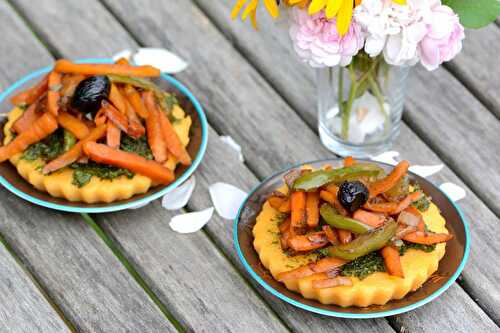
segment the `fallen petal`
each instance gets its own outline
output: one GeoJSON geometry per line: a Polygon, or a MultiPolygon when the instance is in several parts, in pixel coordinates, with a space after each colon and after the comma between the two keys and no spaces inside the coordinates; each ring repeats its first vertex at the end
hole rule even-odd
{"type": "Polygon", "coordinates": [[[139,48],[137,52],[133,57],[133,60],[136,65],[149,65],[153,66],[157,68],[162,72],[174,74],[184,71],[188,66],[186,62],[178,56],[171,52],[165,49],[159,48],[139,48]]]}
{"type": "Polygon", "coordinates": [[[224,183],[215,183],[209,187],[209,190],[212,201],[217,212],[223,218],[232,220],[232,219],[236,218],[239,209],[242,204],[247,197],[247,193],[236,187],[232,185],[224,183]]]}
{"type": "Polygon", "coordinates": [[[376,156],[370,158],[373,160],[378,162],[385,163],[392,165],[396,165],[399,163],[398,162],[395,158],[399,156],[400,155],[399,152],[395,151],[388,151],[376,156]]]}
{"type": "Polygon", "coordinates": [[[221,135],[220,140],[232,148],[238,155],[239,160],[242,162],[244,162],[244,158],[242,153],[242,149],[240,145],[230,136],[222,136],[221,135]]]}
{"type": "Polygon", "coordinates": [[[448,183],[444,183],[438,187],[449,197],[449,198],[455,202],[456,202],[466,197],[466,191],[461,187],[453,183],[447,182],[448,183]]]}
{"type": "Polygon", "coordinates": [[[201,211],[194,212],[182,214],[177,215],[172,218],[169,224],[171,229],[179,233],[193,233],[201,229],[209,222],[213,215],[214,208],[212,207],[201,211]]]}
{"type": "Polygon", "coordinates": [[[444,165],[443,164],[440,164],[436,165],[431,165],[427,166],[419,165],[415,165],[410,167],[409,170],[410,171],[420,176],[425,178],[437,173],[443,169],[444,165]]]}
{"type": "Polygon", "coordinates": [[[131,57],[133,53],[133,51],[129,49],[126,49],[117,53],[112,56],[113,61],[116,61],[120,59],[120,58],[124,58],[128,60],[130,60],[131,57]]]}
{"type": "Polygon", "coordinates": [[[180,209],[185,206],[188,202],[194,190],[196,183],[195,176],[192,176],[185,182],[180,186],[171,191],[165,195],[162,199],[162,205],[165,209],[170,210],[176,210],[180,209]]]}

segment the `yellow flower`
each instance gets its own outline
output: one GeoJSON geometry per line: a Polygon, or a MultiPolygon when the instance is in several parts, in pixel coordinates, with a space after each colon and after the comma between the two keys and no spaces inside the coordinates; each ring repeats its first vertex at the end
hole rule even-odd
{"type": "MultiPolygon", "coordinates": [[[[245,21],[249,16],[255,29],[257,29],[256,14],[257,9],[259,4],[259,0],[238,0],[232,10],[231,15],[232,19],[236,19],[241,11],[245,7],[241,16],[242,20],[245,21]]],[[[267,11],[273,18],[277,18],[279,15],[279,7],[278,5],[279,1],[275,0],[263,0],[265,7],[267,11]]],[[[304,9],[308,4],[310,0],[284,0],[284,3],[288,6],[298,6],[304,9]]]]}

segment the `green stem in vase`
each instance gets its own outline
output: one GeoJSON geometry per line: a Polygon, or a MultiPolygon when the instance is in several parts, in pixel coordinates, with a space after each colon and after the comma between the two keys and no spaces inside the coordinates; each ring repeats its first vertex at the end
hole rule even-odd
{"type": "Polygon", "coordinates": [[[351,63],[348,68],[351,82],[348,100],[342,113],[342,122],[341,135],[344,140],[348,140],[349,132],[349,122],[353,103],[356,96],[358,85],[354,68],[353,63],[351,63]]]}
{"type": "Polygon", "coordinates": [[[338,90],[338,105],[339,113],[341,113],[342,115],[343,109],[343,92],[344,88],[343,79],[343,72],[344,68],[343,67],[339,67],[339,75],[338,79],[339,83],[338,90]]]}
{"type": "Polygon", "coordinates": [[[384,98],[377,82],[375,78],[371,75],[368,78],[368,82],[373,93],[376,99],[379,106],[380,111],[382,114],[384,118],[384,133],[386,133],[386,135],[389,128],[389,117],[385,110],[384,105],[384,98]]]}

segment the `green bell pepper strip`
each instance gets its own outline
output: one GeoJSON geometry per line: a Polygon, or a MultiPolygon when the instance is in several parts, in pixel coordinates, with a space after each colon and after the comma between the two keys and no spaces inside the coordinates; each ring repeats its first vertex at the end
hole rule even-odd
{"type": "Polygon", "coordinates": [[[334,183],[339,184],[345,181],[358,179],[361,177],[377,177],[384,174],[384,170],[377,165],[368,163],[362,163],[352,166],[329,170],[319,170],[304,174],[295,181],[293,185],[293,190],[304,191],[310,191],[330,183],[334,183]]]}
{"type": "Polygon", "coordinates": [[[347,260],[354,260],[358,258],[380,249],[385,246],[396,233],[397,227],[397,223],[395,220],[391,220],[383,226],[370,233],[361,235],[349,243],[341,245],[328,247],[327,252],[329,256],[335,257],[347,260]]]}
{"type": "Polygon", "coordinates": [[[373,227],[365,224],[357,220],[340,215],[330,204],[324,203],[320,208],[320,212],[321,216],[326,223],[333,227],[350,231],[357,234],[363,234],[373,230],[373,227]]]}

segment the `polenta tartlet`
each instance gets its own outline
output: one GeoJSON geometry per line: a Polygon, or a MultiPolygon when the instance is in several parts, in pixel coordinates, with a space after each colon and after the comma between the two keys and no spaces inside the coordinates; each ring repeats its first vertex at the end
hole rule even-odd
{"type": "Polygon", "coordinates": [[[294,170],[285,176],[285,185],[271,194],[264,204],[253,229],[254,246],[262,263],[271,273],[275,279],[285,284],[288,289],[301,294],[305,298],[317,300],[324,304],[334,304],[344,307],[355,306],[362,307],[385,304],[393,299],[400,299],[419,288],[438,268],[439,262],[445,254],[446,241],[452,238],[445,226],[446,222],[437,208],[415,183],[410,185],[407,174],[409,164],[406,160],[399,164],[388,174],[376,164],[357,162],[349,156],[341,168],[334,169],[328,166],[320,170],[305,168],[294,170]]]}
{"type": "Polygon", "coordinates": [[[130,66],[126,60],[122,59],[115,64],[76,64],[66,60],[58,60],[53,70],[34,86],[12,97],[11,101],[14,106],[3,129],[4,137],[3,145],[0,149],[0,162],[10,161],[22,177],[36,188],[53,196],[86,203],[111,202],[130,198],[134,195],[147,192],[152,186],[172,183],[175,179],[175,169],[179,164],[190,165],[192,161],[186,149],[190,139],[189,135],[192,121],[179,104],[174,94],[162,90],[148,78],[160,76],[160,70],[150,66],[130,66]]]}

